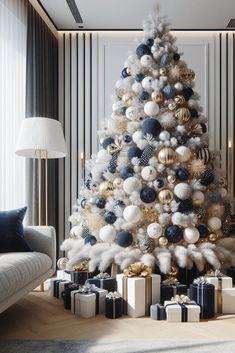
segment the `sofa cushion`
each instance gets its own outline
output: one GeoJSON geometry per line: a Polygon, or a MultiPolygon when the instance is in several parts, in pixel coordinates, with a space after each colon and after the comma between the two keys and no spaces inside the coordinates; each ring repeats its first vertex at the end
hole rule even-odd
{"type": "Polygon", "coordinates": [[[8,253],[0,254],[0,302],[12,294],[16,292],[28,284],[33,280],[45,273],[52,267],[52,262],[51,258],[47,255],[39,252],[18,252],[14,253],[8,253]]]}
{"type": "Polygon", "coordinates": [[[27,208],[27,207],[9,211],[1,211],[0,214],[0,253],[13,252],[32,251],[32,250],[25,240],[24,235],[23,224],[22,224],[27,208]]]}

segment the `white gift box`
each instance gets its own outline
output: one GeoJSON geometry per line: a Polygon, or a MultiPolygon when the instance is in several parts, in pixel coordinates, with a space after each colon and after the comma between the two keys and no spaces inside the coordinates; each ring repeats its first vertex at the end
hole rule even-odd
{"type": "Polygon", "coordinates": [[[56,293],[57,293],[57,287],[58,289],[60,284],[65,282],[65,280],[56,278],[54,278],[50,280],[50,295],[53,296],[57,296],[55,297],[59,298],[56,293]],[[55,289],[55,282],[57,282],[57,286],[55,289]]]}
{"type": "Polygon", "coordinates": [[[71,284],[74,282],[70,281],[65,280],[65,281],[59,283],[59,294],[58,298],[61,299],[62,299],[62,293],[65,289],[65,286],[69,284],[71,284]]]}
{"type": "Polygon", "coordinates": [[[63,270],[57,270],[57,279],[61,279],[71,281],[71,277],[70,273],[68,273],[63,270]]]}
{"type": "Polygon", "coordinates": [[[149,313],[151,303],[152,304],[160,303],[160,292],[161,276],[156,274],[151,274],[151,284],[150,303],[147,303],[148,299],[146,296],[148,295],[146,288],[146,278],[140,277],[126,277],[122,274],[117,274],[116,278],[117,282],[117,290],[124,299],[124,307],[126,304],[126,312],[123,313],[131,317],[141,317],[146,315],[147,309],[149,313]],[[124,280],[128,281],[127,282],[127,288],[124,288],[125,284],[124,285],[124,280]]]}
{"type": "Polygon", "coordinates": [[[222,289],[220,293],[219,294],[218,290],[219,289],[215,290],[215,313],[218,314],[235,314],[235,287],[231,288],[222,289]],[[221,304],[221,312],[219,309],[219,301],[221,304]],[[219,299],[218,296],[218,294],[223,297],[219,299]]]}
{"type": "Polygon", "coordinates": [[[95,287],[95,291],[99,294],[93,293],[95,292],[90,292],[86,294],[81,293],[79,290],[73,291],[71,293],[71,312],[74,314],[84,318],[90,318],[96,315],[97,314],[104,313],[105,309],[105,300],[106,296],[108,293],[108,291],[100,288],[95,287]],[[98,304],[97,302],[98,299],[98,304]]]}
{"type": "Polygon", "coordinates": [[[221,281],[222,289],[226,289],[231,288],[233,287],[233,283],[232,278],[227,276],[219,277],[206,276],[206,278],[207,282],[212,284],[214,285],[216,290],[218,289],[219,285],[219,281],[221,281]]]}
{"type": "Polygon", "coordinates": [[[190,302],[186,304],[181,305],[176,303],[174,303],[171,301],[165,301],[164,304],[166,311],[166,318],[168,322],[199,322],[200,318],[200,306],[198,305],[193,301],[190,302]],[[184,314],[183,310],[185,310],[184,314]]]}

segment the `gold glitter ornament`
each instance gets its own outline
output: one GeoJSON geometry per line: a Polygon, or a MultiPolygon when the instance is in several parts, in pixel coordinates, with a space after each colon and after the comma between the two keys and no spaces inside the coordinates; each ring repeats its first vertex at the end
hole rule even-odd
{"type": "Polygon", "coordinates": [[[204,163],[201,159],[193,159],[189,164],[189,168],[188,168],[191,175],[192,176],[196,178],[198,178],[206,171],[206,167],[204,163]]]}
{"type": "Polygon", "coordinates": [[[167,189],[162,189],[158,194],[158,199],[161,204],[166,205],[164,204],[169,204],[173,199],[173,192],[171,190],[167,189]]]}
{"type": "Polygon", "coordinates": [[[132,105],[133,97],[133,93],[131,92],[127,92],[129,93],[125,93],[122,97],[122,99],[125,104],[125,106],[129,106],[128,107],[132,105]]]}
{"type": "Polygon", "coordinates": [[[170,165],[174,163],[175,161],[175,152],[172,148],[168,147],[165,147],[161,149],[158,154],[158,161],[164,165],[170,165]]]}
{"type": "Polygon", "coordinates": [[[153,206],[149,206],[151,207],[144,207],[142,211],[143,217],[144,222],[147,223],[155,223],[153,222],[157,221],[158,214],[156,210],[153,206]]]}
{"type": "Polygon", "coordinates": [[[113,184],[114,189],[118,189],[122,188],[123,183],[123,179],[119,177],[118,177],[114,179],[113,184]]]}
{"type": "Polygon", "coordinates": [[[176,95],[178,96],[175,96],[174,100],[177,105],[183,105],[185,103],[185,99],[184,96],[180,95],[176,95]]]}
{"type": "Polygon", "coordinates": [[[101,196],[107,197],[111,195],[113,191],[114,187],[112,182],[108,181],[106,181],[102,182],[99,186],[99,192],[101,196]]]}
{"type": "Polygon", "coordinates": [[[177,278],[178,274],[179,274],[179,270],[178,266],[174,265],[173,266],[172,264],[171,269],[170,271],[166,273],[166,275],[169,279],[169,277],[173,278],[177,278]]]}
{"type": "Polygon", "coordinates": [[[158,241],[160,246],[164,246],[163,247],[167,245],[168,243],[168,241],[166,237],[160,237],[158,241]]]}
{"type": "Polygon", "coordinates": [[[176,180],[176,179],[175,175],[168,175],[167,177],[167,181],[170,183],[174,183],[176,180]]]}
{"type": "Polygon", "coordinates": [[[218,239],[218,235],[215,233],[211,233],[211,235],[210,233],[208,237],[209,241],[214,242],[218,239]]]}
{"type": "Polygon", "coordinates": [[[184,107],[182,107],[176,110],[178,111],[175,112],[175,116],[178,120],[180,124],[181,124],[185,123],[189,121],[191,115],[189,109],[184,107]]]}
{"type": "Polygon", "coordinates": [[[181,69],[180,67],[179,74],[179,79],[182,81],[192,81],[195,77],[195,72],[191,69],[186,67],[182,67],[181,69]]]}
{"type": "Polygon", "coordinates": [[[158,104],[161,104],[164,100],[164,98],[162,92],[160,92],[154,91],[154,93],[153,91],[151,95],[152,101],[153,101],[158,104]]]}
{"type": "Polygon", "coordinates": [[[223,217],[225,212],[225,208],[223,204],[217,203],[215,204],[211,204],[208,209],[208,216],[211,217],[216,217],[221,218],[223,217]]]}
{"type": "Polygon", "coordinates": [[[122,134],[126,131],[127,123],[125,120],[121,120],[123,121],[120,121],[117,127],[117,133],[121,133],[122,134]]]}
{"type": "Polygon", "coordinates": [[[166,76],[167,74],[167,69],[165,68],[160,68],[159,72],[161,76],[166,76]]]}

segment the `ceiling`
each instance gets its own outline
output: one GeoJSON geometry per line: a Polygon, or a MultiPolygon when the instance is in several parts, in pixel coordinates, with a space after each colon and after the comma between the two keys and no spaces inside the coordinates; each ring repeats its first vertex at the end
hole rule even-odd
{"type": "Polygon", "coordinates": [[[235,0],[41,0],[38,2],[53,22],[58,30],[79,30],[83,25],[83,29],[98,30],[102,30],[115,29],[119,30],[124,29],[141,29],[143,19],[149,14],[155,12],[157,7],[160,8],[160,15],[168,15],[172,29],[193,30],[220,30],[225,29],[231,18],[235,18],[235,0]],[[71,11],[70,7],[75,8],[75,17],[80,14],[84,23],[76,23],[71,11]]]}

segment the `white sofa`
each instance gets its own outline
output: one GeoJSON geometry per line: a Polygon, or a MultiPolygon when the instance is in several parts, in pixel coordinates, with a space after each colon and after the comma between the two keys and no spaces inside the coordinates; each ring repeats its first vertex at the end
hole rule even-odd
{"type": "Polygon", "coordinates": [[[29,227],[25,227],[25,238],[32,248],[33,252],[0,253],[0,313],[2,312],[39,285],[51,276],[52,276],[56,269],[56,241],[55,228],[48,226],[31,226],[29,227]]]}

